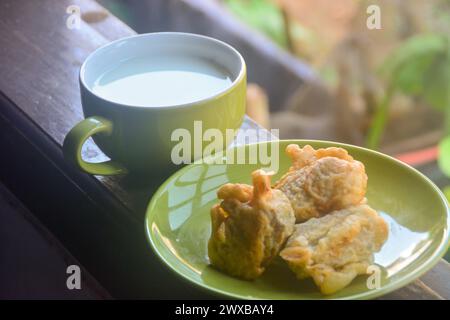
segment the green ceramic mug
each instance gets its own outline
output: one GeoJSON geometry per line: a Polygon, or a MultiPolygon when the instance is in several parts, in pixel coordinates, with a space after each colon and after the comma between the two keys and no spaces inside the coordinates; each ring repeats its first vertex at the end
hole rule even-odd
{"type": "MultiPolygon", "coordinates": [[[[227,44],[212,38],[193,34],[168,32],[137,35],[115,41],[98,49],[87,58],[81,67],[79,77],[82,105],[85,119],[78,123],[67,135],[63,144],[63,152],[66,159],[74,164],[82,171],[96,175],[113,175],[127,173],[141,173],[164,172],[174,167],[171,157],[171,151],[178,141],[172,141],[172,133],[177,129],[185,129],[194,136],[194,122],[201,121],[203,131],[211,128],[218,129],[224,136],[227,129],[237,130],[242,123],[245,111],[246,73],[245,63],[240,53],[227,44]],[[120,102],[95,92],[94,87],[100,76],[118,62],[136,58],[141,59],[150,59],[160,56],[169,56],[175,54],[217,63],[230,74],[229,84],[220,91],[196,101],[180,101],[171,105],[138,105],[124,101],[120,102]],[[91,136],[99,147],[111,160],[99,163],[91,163],[82,159],[81,150],[84,143],[91,136]]],[[[172,90],[172,88],[162,88],[157,84],[153,84],[148,90],[172,90]]],[[[177,95],[177,89],[173,87],[173,94],[177,95]]]]}

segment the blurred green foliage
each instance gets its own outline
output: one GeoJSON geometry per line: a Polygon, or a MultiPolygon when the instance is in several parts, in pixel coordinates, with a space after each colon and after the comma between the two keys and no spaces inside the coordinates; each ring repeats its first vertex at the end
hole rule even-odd
{"type": "MultiPolygon", "coordinates": [[[[436,32],[412,36],[402,43],[383,63],[379,73],[386,83],[385,95],[380,101],[373,116],[367,137],[366,143],[369,148],[378,149],[387,121],[389,108],[392,98],[398,92],[420,99],[428,105],[442,112],[445,119],[445,137],[439,145],[439,165],[444,174],[450,177],[450,39],[448,29],[450,25],[450,0],[440,0],[435,8],[435,18],[436,32]]],[[[291,38],[309,42],[313,36],[309,31],[293,21],[287,22],[280,8],[272,0],[223,0],[226,6],[243,21],[265,34],[283,48],[289,49],[289,40],[288,29],[291,38]]],[[[333,70],[328,70],[325,78],[333,78],[333,70]]]]}
{"type": "Polygon", "coordinates": [[[443,191],[446,197],[450,204],[450,186],[446,186],[448,187],[445,187],[443,191]]]}
{"type": "Polygon", "coordinates": [[[316,34],[311,30],[303,26],[294,19],[290,18],[288,14],[273,0],[222,0],[228,9],[242,21],[264,34],[281,47],[300,58],[308,59],[315,45],[319,40],[316,34]],[[300,46],[296,45],[303,44],[300,46]]]}
{"type": "MultiPolygon", "coordinates": [[[[384,98],[376,110],[367,138],[367,145],[371,148],[377,148],[386,125],[387,111],[392,95],[397,91],[420,98],[430,106],[442,112],[444,117],[445,134],[439,145],[439,151],[438,164],[441,170],[446,176],[450,178],[450,39],[448,34],[436,34],[415,35],[400,46],[386,61],[381,69],[381,73],[387,80],[388,88],[384,98]]],[[[446,196],[450,202],[450,186],[443,189],[446,196]]]]}
{"type": "Polygon", "coordinates": [[[230,10],[242,20],[248,24],[264,33],[282,47],[287,48],[288,42],[287,36],[285,30],[285,24],[282,13],[278,6],[270,0],[224,0],[224,2],[230,10]]]}
{"type": "Polygon", "coordinates": [[[447,55],[446,38],[440,35],[433,34],[415,36],[406,41],[385,63],[382,67],[382,72],[388,78],[388,82],[392,86],[406,94],[413,95],[421,95],[430,106],[444,110],[448,104],[446,97],[445,82],[445,77],[448,72],[447,55]]]}
{"type": "Polygon", "coordinates": [[[446,35],[440,34],[425,34],[413,36],[400,45],[391,56],[389,56],[381,67],[380,74],[386,79],[387,87],[385,97],[377,108],[367,138],[367,146],[374,149],[378,148],[380,141],[387,119],[387,111],[391,99],[394,93],[399,92],[409,95],[421,98],[430,106],[444,112],[446,118],[449,117],[450,109],[449,93],[450,85],[450,68],[449,39],[446,35]]]}
{"type": "Polygon", "coordinates": [[[442,171],[446,176],[450,177],[450,136],[448,136],[442,140],[439,145],[439,157],[438,162],[439,166],[442,171]]]}
{"type": "MultiPolygon", "coordinates": [[[[450,0],[440,0],[435,8],[435,20],[436,32],[416,35],[409,38],[398,47],[385,61],[380,69],[380,74],[386,81],[385,95],[380,101],[373,116],[367,137],[366,143],[368,147],[374,149],[378,148],[387,122],[388,112],[392,97],[398,92],[419,98],[430,106],[442,112],[445,119],[445,135],[439,145],[439,167],[446,176],[450,178],[450,31],[450,0]]],[[[305,43],[312,43],[316,40],[311,32],[294,21],[288,22],[279,7],[270,0],[222,0],[232,12],[247,24],[262,32],[283,48],[291,50],[289,41],[301,40],[305,43]]],[[[336,82],[336,69],[326,69],[322,74],[323,78],[329,82],[336,82]]],[[[450,203],[450,185],[442,190],[450,203]]],[[[450,249],[444,258],[450,262],[450,249]]]]}

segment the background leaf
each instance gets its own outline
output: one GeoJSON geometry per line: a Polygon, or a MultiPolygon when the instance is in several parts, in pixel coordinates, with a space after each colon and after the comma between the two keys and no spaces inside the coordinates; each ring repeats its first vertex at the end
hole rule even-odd
{"type": "Polygon", "coordinates": [[[425,81],[436,83],[435,79],[431,77],[436,68],[442,67],[442,63],[446,62],[442,57],[446,58],[446,42],[443,36],[436,34],[427,34],[412,37],[399,47],[385,62],[381,68],[381,72],[387,79],[391,86],[395,89],[400,90],[407,94],[414,95],[420,95],[425,92],[425,81]],[[427,74],[431,76],[426,77],[427,74]]]}
{"type": "Polygon", "coordinates": [[[448,136],[442,140],[439,145],[439,151],[438,164],[440,168],[447,177],[450,177],[450,136],[448,136]]]}
{"type": "Polygon", "coordinates": [[[276,4],[269,0],[248,0],[244,1],[240,0],[224,0],[225,3],[229,9],[241,19],[248,24],[264,33],[281,46],[287,48],[287,40],[284,27],[284,22],[281,11],[276,4]]]}
{"type": "Polygon", "coordinates": [[[450,108],[450,54],[443,52],[436,56],[433,62],[425,73],[423,81],[423,96],[425,101],[431,106],[439,110],[443,111],[450,108]]]}

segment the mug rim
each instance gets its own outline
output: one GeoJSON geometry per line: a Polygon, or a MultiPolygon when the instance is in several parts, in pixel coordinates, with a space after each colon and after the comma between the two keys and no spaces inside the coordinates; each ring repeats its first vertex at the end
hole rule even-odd
{"type": "Polygon", "coordinates": [[[79,76],[79,80],[83,88],[95,97],[108,103],[122,106],[130,108],[137,108],[141,109],[145,108],[158,109],[169,109],[190,107],[216,100],[221,97],[226,95],[235,89],[246,77],[246,66],[245,61],[240,52],[227,43],[211,37],[193,33],[177,32],[155,32],[151,33],[137,34],[118,39],[105,44],[96,49],[88,55],[80,67],[79,76]],[[134,38],[142,38],[151,36],[154,35],[172,35],[185,36],[195,38],[200,38],[221,45],[225,47],[238,57],[240,64],[239,74],[237,76],[227,88],[217,93],[202,99],[196,101],[171,105],[155,105],[143,106],[124,103],[111,100],[101,96],[93,91],[86,83],[84,77],[86,70],[86,65],[88,61],[94,58],[94,56],[98,55],[100,51],[119,42],[134,38]]]}

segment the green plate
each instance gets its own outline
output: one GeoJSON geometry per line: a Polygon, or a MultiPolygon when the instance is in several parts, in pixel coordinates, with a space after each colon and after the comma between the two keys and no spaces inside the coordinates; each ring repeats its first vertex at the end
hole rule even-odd
{"type": "MultiPolygon", "coordinates": [[[[420,276],[437,263],[447,250],[449,235],[449,207],[442,193],[430,180],[416,170],[386,155],[363,148],[333,142],[298,140],[272,142],[272,147],[280,147],[280,169],[272,181],[276,180],[291,164],[284,152],[285,147],[292,142],[301,145],[309,144],[316,148],[336,146],[345,148],[355,158],[365,164],[369,179],[367,195],[369,204],[384,216],[389,225],[389,237],[380,252],[375,255],[375,261],[381,272],[381,286],[374,289],[367,289],[367,276],[359,276],[346,288],[330,297],[321,295],[310,279],[298,281],[281,259],[277,259],[260,278],[254,281],[246,281],[237,279],[220,272],[209,266],[207,252],[207,244],[210,234],[210,207],[217,202],[216,191],[222,184],[229,182],[250,183],[250,172],[262,166],[258,164],[240,165],[229,164],[227,165],[194,163],[183,168],[170,177],[153,196],[146,213],[146,228],[147,236],[153,250],[169,268],[181,277],[211,292],[235,298],[254,299],[365,299],[377,297],[402,287],[420,276]]],[[[240,148],[245,148],[248,152],[248,145],[240,148]]]]}

